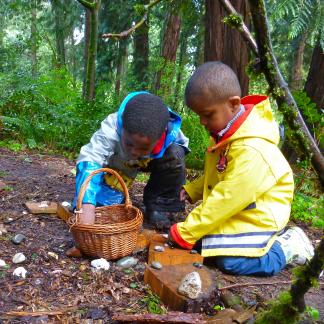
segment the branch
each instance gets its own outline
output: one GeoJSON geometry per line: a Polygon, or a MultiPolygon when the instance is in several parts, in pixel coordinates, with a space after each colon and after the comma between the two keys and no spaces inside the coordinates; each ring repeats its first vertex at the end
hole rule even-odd
{"type": "Polygon", "coordinates": [[[277,284],[288,285],[292,283],[292,281],[278,281],[274,282],[257,282],[253,283],[251,282],[245,283],[241,283],[225,286],[217,289],[220,291],[221,291],[233,288],[237,288],[249,286],[269,285],[275,285],[277,284]]]}
{"type": "Polygon", "coordinates": [[[90,2],[86,0],[76,0],[85,7],[89,9],[94,9],[95,7],[95,2],[90,2]]]}
{"type": "Polygon", "coordinates": [[[114,34],[112,33],[103,34],[102,37],[103,38],[126,38],[138,28],[142,25],[143,25],[146,20],[147,20],[148,14],[151,8],[158,4],[158,3],[162,1],[163,0],[153,0],[153,1],[149,3],[150,4],[144,6],[145,10],[145,12],[141,20],[129,29],[125,31],[123,31],[119,33],[114,34]]]}
{"type": "Polygon", "coordinates": [[[239,26],[232,24],[231,23],[230,19],[226,19],[225,22],[230,25],[230,26],[239,30],[243,38],[244,38],[252,52],[257,56],[259,56],[257,44],[249,30],[242,19],[239,15],[238,13],[228,0],[220,0],[224,8],[230,15],[233,15],[240,18],[240,22],[239,26]]]}

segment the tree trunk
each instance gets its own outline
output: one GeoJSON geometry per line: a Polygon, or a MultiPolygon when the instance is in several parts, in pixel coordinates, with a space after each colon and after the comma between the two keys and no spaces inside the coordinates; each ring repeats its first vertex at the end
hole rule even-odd
{"type": "Polygon", "coordinates": [[[174,77],[175,69],[176,54],[179,41],[180,30],[181,24],[181,19],[179,15],[175,13],[169,13],[167,21],[167,26],[165,30],[162,47],[162,52],[163,64],[161,69],[157,72],[156,81],[155,87],[158,94],[166,101],[170,101],[173,77],[174,77]]]}
{"type": "Polygon", "coordinates": [[[115,91],[117,96],[121,95],[121,90],[125,76],[126,73],[127,59],[128,52],[127,47],[127,40],[119,40],[119,44],[117,61],[116,76],[115,91]]]}
{"type": "MultiPolygon", "coordinates": [[[[4,50],[4,34],[5,36],[4,28],[0,28],[0,72],[3,72],[4,70],[4,59],[5,55],[4,50]]],[[[5,26],[5,18],[3,14],[0,14],[0,26],[5,26]]]]}
{"type": "Polygon", "coordinates": [[[180,95],[181,95],[183,74],[185,65],[185,59],[187,50],[188,40],[188,35],[186,34],[181,34],[180,39],[180,49],[179,53],[178,66],[176,79],[176,83],[174,93],[174,97],[173,108],[177,110],[176,108],[180,108],[179,102],[183,101],[180,99],[179,101],[180,95]]]}
{"type": "Polygon", "coordinates": [[[307,94],[311,99],[312,101],[316,103],[319,113],[324,107],[324,84],[323,80],[324,72],[324,53],[319,41],[318,41],[313,51],[313,53],[309,71],[307,79],[305,86],[305,90],[307,94]]]}
{"type": "Polygon", "coordinates": [[[303,58],[305,47],[307,34],[303,33],[300,38],[298,42],[297,50],[296,50],[294,59],[294,63],[292,71],[290,86],[291,90],[300,90],[302,85],[302,76],[303,58]]]}
{"type": "Polygon", "coordinates": [[[265,76],[270,88],[270,90],[277,102],[279,111],[283,114],[285,120],[289,126],[290,130],[288,137],[294,146],[299,148],[301,155],[311,158],[312,163],[320,179],[322,186],[324,183],[324,159],[315,141],[309,131],[304,121],[293,97],[285,81],[282,76],[273,52],[264,2],[263,0],[249,0],[253,22],[255,29],[255,34],[259,52],[261,69],[265,76]]]}
{"type": "MultiPolygon", "coordinates": [[[[205,62],[219,60],[231,67],[237,75],[241,86],[243,96],[248,94],[249,80],[245,70],[248,64],[249,56],[248,47],[239,33],[231,27],[223,23],[223,19],[227,14],[220,1],[206,0],[205,27],[205,62]]],[[[241,14],[246,25],[249,26],[249,14],[247,2],[243,0],[236,1],[233,1],[233,5],[238,13],[241,14]]]]}
{"type": "MultiPolygon", "coordinates": [[[[149,56],[149,24],[148,19],[135,31],[134,38],[134,44],[133,69],[133,74],[135,81],[134,90],[144,90],[148,89],[148,78],[149,56]]],[[[150,2],[147,0],[143,0],[138,3],[146,5],[150,2]]]]}
{"type": "Polygon", "coordinates": [[[54,14],[55,21],[55,25],[56,47],[56,61],[58,67],[61,67],[65,65],[65,59],[64,28],[64,4],[59,0],[52,0],[52,6],[54,14]]]}
{"type": "Polygon", "coordinates": [[[195,41],[195,45],[196,49],[195,51],[193,63],[195,67],[196,68],[202,64],[204,63],[204,40],[205,28],[204,24],[205,18],[203,12],[204,14],[204,2],[200,0],[199,5],[199,11],[201,14],[201,21],[199,21],[199,23],[197,27],[198,29],[195,41]]]}
{"type": "Polygon", "coordinates": [[[76,53],[74,35],[74,27],[73,25],[70,32],[71,46],[70,50],[71,64],[71,72],[73,80],[73,88],[76,89],[77,70],[76,67],[76,53]]]}
{"type": "Polygon", "coordinates": [[[97,52],[98,34],[98,16],[101,0],[96,0],[91,3],[87,1],[83,0],[78,0],[85,8],[86,12],[85,31],[85,52],[84,56],[85,60],[85,66],[83,88],[83,98],[87,101],[92,101],[95,97],[95,83],[96,61],[97,52]]]}
{"type": "Polygon", "coordinates": [[[32,76],[36,77],[37,69],[37,27],[36,29],[37,23],[37,0],[33,0],[31,4],[32,7],[31,10],[31,56],[32,76]]]}

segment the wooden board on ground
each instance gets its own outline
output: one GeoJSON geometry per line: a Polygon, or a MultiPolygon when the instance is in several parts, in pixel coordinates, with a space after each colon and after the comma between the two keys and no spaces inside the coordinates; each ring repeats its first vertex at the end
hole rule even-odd
{"type": "Polygon", "coordinates": [[[176,248],[172,249],[168,246],[166,246],[167,239],[161,234],[157,234],[152,237],[150,245],[149,250],[148,264],[150,265],[153,261],[157,261],[164,265],[188,264],[196,262],[203,263],[203,258],[200,254],[196,253],[197,254],[193,254],[188,250],[178,249],[176,248]],[[165,247],[163,252],[155,251],[154,248],[156,245],[165,247]]]}
{"type": "Polygon", "coordinates": [[[57,212],[56,212],[59,218],[60,218],[65,221],[67,221],[72,215],[73,217],[73,213],[66,207],[61,205],[63,204],[59,203],[57,205],[57,212]]]}
{"type": "Polygon", "coordinates": [[[56,214],[57,210],[57,203],[55,202],[43,201],[41,202],[26,202],[25,204],[30,213],[35,214],[56,214]]]}
{"type": "Polygon", "coordinates": [[[152,238],[156,233],[156,231],[154,230],[147,229],[143,229],[143,231],[139,233],[135,250],[135,252],[141,250],[142,250],[148,247],[152,238]]]}
{"type": "Polygon", "coordinates": [[[215,274],[207,268],[205,266],[199,269],[191,264],[182,264],[180,265],[175,265],[165,266],[159,270],[154,269],[149,266],[146,269],[144,275],[144,280],[151,288],[153,292],[157,294],[160,298],[170,309],[175,310],[189,312],[200,312],[202,307],[205,309],[211,303],[215,305],[219,302],[219,299],[216,286],[215,274]],[[197,299],[190,299],[178,293],[177,290],[182,279],[187,274],[194,271],[198,272],[201,278],[202,284],[202,292],[197,299]]]}

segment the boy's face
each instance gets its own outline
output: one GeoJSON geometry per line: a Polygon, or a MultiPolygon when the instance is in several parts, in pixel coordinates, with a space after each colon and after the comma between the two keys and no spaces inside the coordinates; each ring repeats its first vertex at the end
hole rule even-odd
{"type": "Polygon", "coordinates": [[[228,123],[235,115],[239,109],[240,105],[240,97],[236,96],[229,98],[226,102],[220,103],[212,104],[204,102],[204,100],[195,100],[191,103],[190,107],[200,118],[200,123],[208,130],[210,134],[214,134],[219,132],[226,127],[228,123]]]}
{"type": "Polygon", "coordinates": [[[133,134],[129,133],[125,130],[123,130],[121,139],[123,148],[130,158],[134,160],[138,159],[141,157],[149,155],[152,151],[157,141],[155,141],[148,137],[140,135],[141,134],[133,134]]]}

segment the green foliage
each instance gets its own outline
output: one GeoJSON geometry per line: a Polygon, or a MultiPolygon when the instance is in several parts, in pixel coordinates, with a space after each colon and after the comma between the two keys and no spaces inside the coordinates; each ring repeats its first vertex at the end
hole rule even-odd
{"type": "Polygon", "coordinates": [[[320,316],[318,309],[315,308],[310,306],[306,306],[306,312],[313,320],[317,320],[321,317],[320,316]]]}
{"type": "Polygon", "coordinates": [[[160,300],[158,296],[154,294],[150,291],[147,291],[147,293],[140,301],[140,303],[145,305],[150,313],[157,314],[162,314],[166,313],[166,312],[165,308],[161,305],[160,304],[160,300]]]}
{"type": "Polygon", "coordinates": [[[192,112],[190,111],[183,116],[182,130],[187,137],[189,137],[189,147],[191,151],[186,158],[186,165],[188,168],[199,169],[203,169],[205,153],[209,143],[209,136],[203,126],[199,124],[199,117],[192,112]]]}
{"type": "Polygon", "coordinates": [[[35,79],[24,76],[20,78],[11,78],[0,75],[0,114],[3,127],[0,140],[6,140],[6,146],[13,150],[21,150],[23,144],[29,148],[52,149],[71,152],[78,152],[81,146],[89,141],[91,136],[99,127],[102,120],[116,108],[114,95],[108,94],[98,88],[98,99],[90,103],[85,102],[80,99],[81,95],[80,90],[74,88],[71,76],[66,70],[61,70],[53,70],[35,79]]]}
{"type": "Polygon", "coordinates": [[[234,28],[241,28],[243,23],[243,20],[241,15],[235,14],[231,14],[227,16],[223,19],[223,22],[228,25],[234,28]]]}
{"type": "Polygon", "coordinates": [[[294,91],[293,95],[299,108],[303,115],[307,124],[312,131],[314,138],[321,147],[324,147],[324,139],[323,135],[324,131],[324,115],[317,108],[316,104],[309,98],[305,92],[301,91],[294,91]]]}
{"type": "Polygon", "coordinates": [[[309,162],[304,161],[299,163],[298,168],[295,172],[295,186],[296,186],[294,198],[292,205],[292,213],[291,211],[292,218],[298,220],[309,223],[313,226],[324,229],[324,197],[321,193],[318,185],[316,176],[310,167],[309,162]]]}

